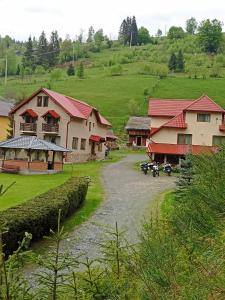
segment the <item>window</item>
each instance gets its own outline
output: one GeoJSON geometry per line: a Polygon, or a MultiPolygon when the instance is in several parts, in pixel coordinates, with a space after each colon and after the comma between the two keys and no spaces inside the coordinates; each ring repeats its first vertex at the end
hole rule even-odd
{"type": "Polygon", "coordinates": [[[99,143],[98,146],[98,151],[101,152],[102,152],[102,143],[99,143]]]}
{"type": "Polygon", "coordinates": [[[77,137],[73,137],[72,142],[72,148],[73,150],[77,150],[78,148],[78,143],[79,139],[77,137]]]}
{"type": "Polygon", "coordinates": [[[37,96],[37,107],[41,107],[42,105],[42,96],[37,96]]]}
{"type": "Polygon", "coordinates": [[[92,123],[90,121],[89,123],[89,131],[91,131],[91,127],[92,123]]]}
{"type": "Polygon", "coordinates": [[[86,139],[81,139],[81,143],[80,148],[81,150],[85,150],[86,144],[86,139]]]}
{"type": "Polygon", "coordinates": [[[210,114],[204,114],[200,113],[202,114],[197,114],[197,122],[210,122],[210,116],[211,118],[210,114]]]}
{"type": "Polygon", "coordinates": [[[190,134],[178,134],[177,143],[178,144],[190,144],[191,146],[192,142],[192,135],[190,134]]]}
{"type": "Polygon", "coordinates": [[[93,122],[93,129],[95,125],[93,122]]]}
{"type": "Polygon", "coordinates": [[[218,145],[225,144],[225,136],[213,136],[213,139],[212,144],[214,145],[218,145]]]}
{"type": "Polygon", "coordinates": [[[48,101],[49,97],[48,96],[44,96],[43,99],[43,105],[44,107],[48,107],[48,101]]]}

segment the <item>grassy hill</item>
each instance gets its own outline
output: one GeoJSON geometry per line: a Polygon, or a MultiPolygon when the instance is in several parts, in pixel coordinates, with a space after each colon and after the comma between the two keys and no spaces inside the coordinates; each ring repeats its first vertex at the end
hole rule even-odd
{"type": "MultiPolygon", "coordinates": [[[[112,122],[114,129],[117,134],[121,134],[128,118],[131,114],[142,115],[147,115],[147,101],[143,91],[148,88],[148,93],[151,97],[174,98],[196,98],[205,93],[207,94],[218,103],[225,107],[225,78],[223,78],[224,67],[220,56],[221,63],[219,71],[221,75],[220,78],[213,78],[209,76],[203,76],[199,73],[192,76],[188,70],[182,74],[167,74],[158,77],[163,66],[163,73],[167,66],[167,62],[171,46],[165,44],[143,46],[128,48],[114,48],[93,54],[85,61],[85,79],[79,79],[75,76],[67,77],[65,68],[60,70],[62,71],[56,80],[50,72],[40,75],[25,76],[22,81],[21,77],[9,77],[6,86],[2,77],[0,80],[0,95],[10,98],[23,98],[27,96],[40,86],[44,86],[65,94],[85,101],[93,105],[99,109],[104,116],[112,122]]],[[[214,65],[218,60],[218,55],[214,57],[204,55],[200,53],[196,54],[190,53],[191,48],[186,46],[185,60],[187,67],[195,60],[199,62],[195,64],[197,69],[208,74],[213,71],[214,65]]],[[[173,47],[179,49],[180,45],[176,43],[173,47]]]]}

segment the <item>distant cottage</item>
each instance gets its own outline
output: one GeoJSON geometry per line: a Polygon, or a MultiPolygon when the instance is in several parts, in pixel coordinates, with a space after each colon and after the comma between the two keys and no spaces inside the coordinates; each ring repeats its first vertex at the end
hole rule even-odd
{"type": "Polygon", "coordinates": [[[137,117],[131,116],[133,117],[130,117],[127,124],[125,128],[128,134],[129,138],[128,146],[134,145],[134,144],[139,147],[145,147],[146,145],[147,138],[149,137],[150,131],[150,118],[146,117],[137,117]]]}
{"type": "Polygon", "coordinates": [[[111,124],[101,115],[97,109],[80,100],[74,99],[72,97],[63,95],[45,88],[40,88],[29,97],[12,109],[11,114],[13,118],[14,137],[25,136],[35,136],[38,138],[72,150],[72,152],[66,155],[66,161],[85,161],[89,159],[102,158],[104,157],[107,140],[111,141],[114,137],[111,128],[111,124]]]}

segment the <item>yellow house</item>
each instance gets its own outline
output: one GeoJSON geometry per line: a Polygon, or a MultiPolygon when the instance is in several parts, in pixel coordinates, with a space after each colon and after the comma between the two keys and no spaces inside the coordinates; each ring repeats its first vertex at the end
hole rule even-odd
{"type": "Polygon", "coordinates": [[[148,114],[151,119],[151,127],[149,143],[147,151],[152,160],[163,162],[168,161],[172,163],[178,163],[180,158],[186,155],[187,153],[198,154],[206,152],[211,153],[216,151],[219,144],[225,143],[225,110],[206,95],[204,95],[196,100],[155,99],[150,100],[148,114]]]}
{"type": "Polygon", "coordinates": [[[5,140],[7,137],[7,129],[9,128],[10,120],[8,116],[9,113],[12,107],[12,105],[13,104],[1,101],[0,102],[0,141],[5,140]]]}

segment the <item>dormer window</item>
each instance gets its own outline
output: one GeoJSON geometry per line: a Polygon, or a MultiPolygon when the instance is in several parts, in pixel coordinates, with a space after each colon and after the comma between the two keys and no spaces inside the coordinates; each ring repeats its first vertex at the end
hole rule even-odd
{"type": "Polygon", "coordinates": [[[197,115],[197,122],[210,122],[211,117],[210,114],[200,113],[198,114],[197,115]]]}
{"type": "Polygon", "coordinates": [[[49,97],[47,96],[37,96],[37,107],[43,107],[41,106],[45,107],[48,107],[48,103],[49,97]]]}
{"type": "Polygon", "coordinates": [[[44,107],[48,107],[48,101],[49,97],[48,96],[44,96],[43,99],[43,105],[44,107]]]}
{"type": "Polygon", "coordinates": [[[42,96],[37,96],[37,107],[42,107],[42,96]]]}

